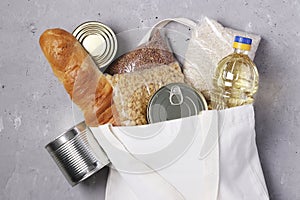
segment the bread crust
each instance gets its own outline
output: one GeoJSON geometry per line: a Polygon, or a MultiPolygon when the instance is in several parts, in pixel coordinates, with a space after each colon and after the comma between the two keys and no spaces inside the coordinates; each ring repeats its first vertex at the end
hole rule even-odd
{"type": "Polygon", "coordinates": [[[107,123],[114,123],[116,126],[116,121],[113,116],[113,106],[112,96],[113,88],[103,74],[100,72],[92,59],[82,46],[72,34],[62,29],[57,28],[47,30],[41,35],[39,40],[42,51],[50,64],[55,75],[64,86],[67,92],[74,103],[78,105],[83,112],[87,125],[95,127],[96,126],[107,123]]]}

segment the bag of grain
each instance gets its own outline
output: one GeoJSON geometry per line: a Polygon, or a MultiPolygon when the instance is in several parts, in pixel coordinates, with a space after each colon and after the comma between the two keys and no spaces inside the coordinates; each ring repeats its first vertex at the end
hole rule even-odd
{"type": "Polygon", "coordinates": [[[112,75],[116,74],[120,74],[133,72],[138,70],[147,69],[161,65],[167,65],[171,63],[176,62],[176,60],[170,47],[168,42],[162,33],[159,29],[153,29],[153,33],[149,39],[132,51],[126,53],[116,59],[113,63],[109,65],[105,71],[105,73],[112,75]]]}

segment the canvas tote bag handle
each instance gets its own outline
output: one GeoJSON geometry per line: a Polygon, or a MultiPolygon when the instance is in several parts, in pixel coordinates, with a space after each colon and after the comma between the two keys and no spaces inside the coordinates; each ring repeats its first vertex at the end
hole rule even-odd
{"type": "Polygon", "coordinates": [[[148,32],[143,38],[140,42],[139,45],[143,44],[144,43],[148,42],[151,37],[153,33],[154,29],[158,28],[162,28],[164,27],[171,22],[176,22],[180,24],[184,25],[191,28],[192,29],[193,29],[198,25],[195,22],[189,19],[185,18],[168,18],[163,20],[162,20],[155,24],[148,32]]]}

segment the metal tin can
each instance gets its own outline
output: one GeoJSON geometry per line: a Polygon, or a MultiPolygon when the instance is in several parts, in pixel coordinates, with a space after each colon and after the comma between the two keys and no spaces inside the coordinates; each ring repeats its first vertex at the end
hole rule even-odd
{"type": "Polygon", "coordinates": [[[45,147],[58,166],[61,171],[70,184],[73,186],[89,177],[94,174],[98,171],[105,166],[110,163],[108,158],[102,148],[100,147],[89,128],[88,128],[84,122],[81,122],[65,132],[48,144],[45,147]]]}
{"type": "Polygon", "coordinates": [[[92,57],[100,70],[110,64],[113,60],[117,52],[117,41],[116,36],[112,29],[105,25],[99,22],[93,21],[89,21],[91,22],[86,22],[78,26],[73,32],[74,37],[79,41],[86,50],[92,57]]]}
{"type": "Polygon", "coordinates": [[[171,83],[159,89],[152,97],[149,102],[147,109],[147,117],[148,123],[153,123],[175,119],[192,116],[199,114],[203,110],[207,110],[207,103],[203,95],[195,90],[195,89],[186,84],[182,83],[171,83]]]}

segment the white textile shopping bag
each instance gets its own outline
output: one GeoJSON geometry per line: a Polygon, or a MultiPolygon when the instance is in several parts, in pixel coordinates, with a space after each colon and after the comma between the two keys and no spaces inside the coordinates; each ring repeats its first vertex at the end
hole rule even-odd
{"type": "Polygon", "coordinates": [[[108,179],[106,191],[106,200],[172,200],[176,199],[197,200],[265,200],[269,199],[256,147],[255,136],[254,110],[252,105],[238,107],[219,111],[214,110],[204,111],[199,115],[186,118],[141,126],[127,127],[114,127],[110,125],[104,125],[91,129],[95,137],[110,159],[112,163],[108,179]]]}
{"type": "MultiPolygon", "coordinates": [[[[110,125],[104,125],[91,129],[98,142],[107,154],[112,164],[108,178],[106,190],[106,200],[189,200],[265,200],[269,199],[267,190],[256,147],[254,127],[255,123],[253,105],[248,105],[219,111],[213,110],[203,111],[197,116],[140,126],[126,127],[114,127],[110,125]]],[[[211,74],[214,69],[208,66],[216,66],[218,60],[223,56],[231,53],[231,39],[236,34],[252,37],[254,43],[249,57],[253,58],[261,37],[225,28],[213,20],[205,18],[198,24],[186,18],[164,19],[153,27],[162,28],[172,21],[191,27],[192,35],[185,57],[184,70],[186,81],[193,85],[198,90],[204,92],[211,89],[210,80],[211,74]],[[212,43],[204,38],[208,31],[212,40],[218,40],[222,48],[212,43]],[[200,82],[194,82],[195,76],[200,82]]],[[[148,41],[152,34],[152,30],[139,42],[144,43],[148,41]]]]}

